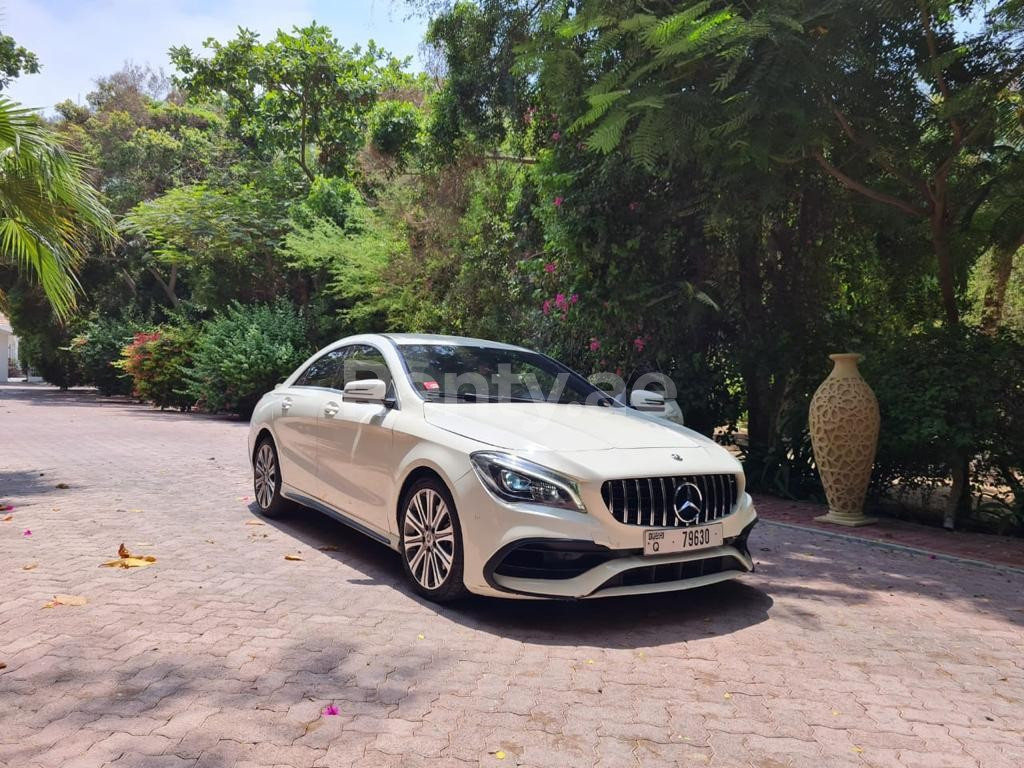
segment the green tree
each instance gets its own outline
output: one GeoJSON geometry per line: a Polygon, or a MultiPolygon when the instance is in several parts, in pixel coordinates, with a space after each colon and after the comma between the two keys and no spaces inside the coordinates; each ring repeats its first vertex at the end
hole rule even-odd
{"type": "Polygon", "coordinates": [[[1015,87],[1024,73],[1024,35],[991,20],[1002,18],[1013,3],[1001,3],[978,32],[959,32],[956,24],[978,4],[933,0],[903,4],[847,2],[828,4],[767,0],[756,3],[682,2],[654,15],[635,6],[614,15],[607,4],[597,2],[562,27],[567,35],[597,34],[596,50],[615,46],[623,55],[587,93],[590,109],[576,127],[589,129],[588,144],[605,153],[625,142],[636,158],[648,165],[721,150],[764,167],[809,160],[845,189],[922,223],[932,247],[943,315],[950,324],[959,323],[959,294],[965,269],[979,250],[963,240],[963,213],[986,182],[982,159],[1003,149],[997,128],[1007,100],[1020,100],[1015,87]]]}
{"type": "Polygon", "coordinates": [[[315,24],[289,32],[279,31],[273,40],[263,44],[252,30],[240,29],[236,38],[224,44],[211,38],[203,44],[212,54],[206,59],[184,46],[171,49],[171,60],[182,75],[175,81],[194,99],[216,102],[223,100],[231,133],[253,151],[264,157],[278,150],[296,162],[310,181],[318,174],[345,175],[356,152],[363,146],[367,114],[382,90],[398,86],[408,78],[401,73],[402,63],[371,43],[365,48],[344,49],[325,26],[315,24]]]}
{"type": "Polygon", "coordinates": [[[24,74],[31,74],[38,73],[40,66],[36,55],[17,43],[11,36],[0,33],[0,90],[7,88],[13,80],[24,74]]]}

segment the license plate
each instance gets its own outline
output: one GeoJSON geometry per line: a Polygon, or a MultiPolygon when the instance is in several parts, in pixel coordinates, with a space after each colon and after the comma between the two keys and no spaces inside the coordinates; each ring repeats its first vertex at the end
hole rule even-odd
{"type": "Polygon", "coordinates": [[[682,529],[650,529],[645,531],[644,540],[644,555],[656,555],[669,554],[718,546],[723,545],[723,527],[721,523],[697,527],[682,529]]]}

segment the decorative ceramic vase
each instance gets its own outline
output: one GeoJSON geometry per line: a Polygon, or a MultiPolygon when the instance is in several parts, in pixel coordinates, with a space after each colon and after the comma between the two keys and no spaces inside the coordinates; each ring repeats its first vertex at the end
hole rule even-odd
{"type": "Polygon", "coordinates": [[[814,456],[829,503],[829,512],[817,520],[849,526],[870,524],[876,521],[863,515],[863,507],[873,465],[880,425],[879,409],[874,393],[861,376],[857,366],[863,357],[855,353],[829,355],[834,364],[833,370],[817,389],[811,401],[809,419],[814,456]]]}

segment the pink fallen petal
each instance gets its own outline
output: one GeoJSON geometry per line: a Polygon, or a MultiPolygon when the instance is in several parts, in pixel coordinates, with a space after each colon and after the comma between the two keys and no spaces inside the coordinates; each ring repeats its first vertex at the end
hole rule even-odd
{"type": "Polygon", "coordinates": [[[331,704],[324,708],[323,713],[324,716],[335,716],[339,715],[339,710],[337,706],[331,704]]]}
{"type": "Polygon", "coordinates": [[[32,535],[32,531],[29,529],[25,529],[23,533],[23,536],[30,536],[32,535]]]}

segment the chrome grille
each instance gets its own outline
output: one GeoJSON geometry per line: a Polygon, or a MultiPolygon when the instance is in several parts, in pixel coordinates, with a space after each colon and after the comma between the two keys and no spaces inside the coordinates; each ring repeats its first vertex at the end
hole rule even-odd
{"type": "Polygon", "coordinates": [[[734,511],[737,501],[738,489],[736,476],[731,474],[715,474],[611,480],[602,483],[602,494],[605,504],[617,521],[626,524],[658,527],[684,527],[703,524],[723,518],[734,511]],[[692,482],[701,492],[702,500],[701,509],[695,520],[687,523],[681,522],[676,518],[674,504],[675,493],[678,486],[692,482]]]}

